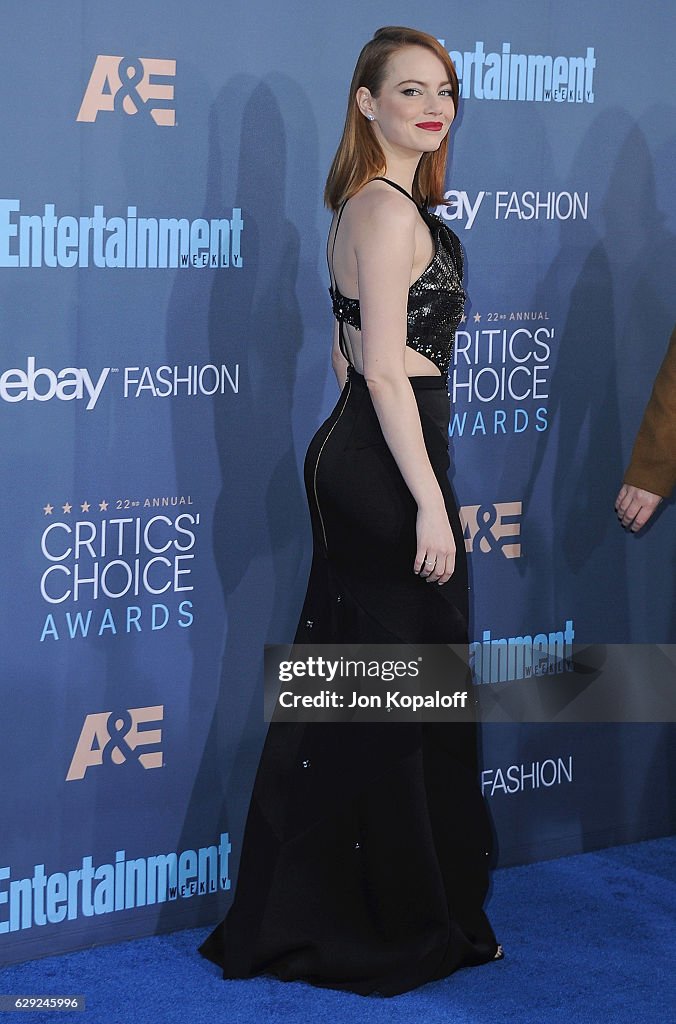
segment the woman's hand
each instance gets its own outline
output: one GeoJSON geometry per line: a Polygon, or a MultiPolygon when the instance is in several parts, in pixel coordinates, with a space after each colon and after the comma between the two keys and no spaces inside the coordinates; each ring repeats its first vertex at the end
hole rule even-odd
{"type": "Polygon", "coordinates": [[[414,572],[429,582],[437,582],[440,586],[449,580],[455,568],[456,546],[445,507],[443,504],[432,507],[419,507],[416,522],[417,550],[414,565],[414,572]]]}

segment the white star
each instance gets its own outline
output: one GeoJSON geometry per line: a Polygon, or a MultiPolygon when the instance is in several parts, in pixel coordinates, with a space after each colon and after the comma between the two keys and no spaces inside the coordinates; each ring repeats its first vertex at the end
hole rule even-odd
{"type": "Polygon", "coordinates": [[[108,507],[108,502],[104,500],[99,503],[99,510],[102,511],[107,511],[108,507]]]}
{"type": "Polygon", "coordinates": [[[62,507],[62,509],[65,514],[69,514],[72,510],[72,506],[71,504],[67,502],[62,507]]]}
{"type": "Polygon", "coordinates": [[[47,505],[43,507],[44,514],[47,515],[51,515],[53,512],[53,508],[54,508],[51,504],[47,504],[47,505]]]}
{"type": "Polygon", "coordinates": [[[90,508],[90,504],[86,501],[82,503],[80,507],[82,512],[89,512],[90,508]]]}
{"type": "Polygon", "coordinates": [[[481,314],[477,313],[475,313],[473,317],[475,323],[477,323],[481,321],[481,314]]]}

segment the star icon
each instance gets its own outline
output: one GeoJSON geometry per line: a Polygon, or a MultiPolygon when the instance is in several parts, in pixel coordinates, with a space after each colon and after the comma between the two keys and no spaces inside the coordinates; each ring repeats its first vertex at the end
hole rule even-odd
{"type": "Polygon", "coordinates": [[[477,323],[481,321],[481,314],[477,313],[475,313],[473,317],[475,323],[477,323]]]}
{"type": "Polygon", "coordinates": [[[108,509],[108,502],[104,500],[99,503],[99,510],[102,511],[107,511],[108,509]]]}
{"type": "Polygon", "coordinates": [[[52,515],[54,507],[51,504],[47,504],[47,505],[43,507],[44,514],[47,515],[52,515]]]}
{"type": "Polygon", "coordinates": [[[460,321],[461,324],[466,324],[467,322],[467,317],[464,313],[460,321]]]}
{"type": "Polygon", "coordinates": [[[72,504],[71,504],[67,502],[62,506],[63,514],[67,514],[71,513],[72,509],[72,504]]]}
{"type": "Polygon", "coordinates": [[[90,504],[86,501],[80,505],[80,507],[82,512],[89,512],[90,508],[90,504]]]}

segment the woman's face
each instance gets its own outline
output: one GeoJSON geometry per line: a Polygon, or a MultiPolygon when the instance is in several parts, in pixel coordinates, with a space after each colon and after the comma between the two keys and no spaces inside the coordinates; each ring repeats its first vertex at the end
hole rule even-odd
{"type": "Polygon", "coordinates": [[[357,101],[363,114],[371,113],[376,117],[373,126],[380,143],[395,152],[404,151],[427,152],[436,150],[448,132],[455,113],[451,84],[443,63],[433,52],[421,46],[408,46],[397,51],[390,57],[380,93],[375,98],[364,86],[357,91],[357,101]]]}

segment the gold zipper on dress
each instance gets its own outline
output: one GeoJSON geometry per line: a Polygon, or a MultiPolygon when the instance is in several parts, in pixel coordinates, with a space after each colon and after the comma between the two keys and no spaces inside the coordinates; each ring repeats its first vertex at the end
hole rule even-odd
{"type": "Polygon", "coordinates": [[[328,552],[328,549],[325,526],[318,499],[317,490],[317,472],[320,460],[324,447],[329,439],[333,430],[337,425],[342,415],[348,400],[351,388],[351,381],[348,379],[348,384],[343,405],[334,423],[330,429],[320,448],[316,461],[313,476],[313,485],[315,500],[321,524],[325,548],[328,552]]]}

